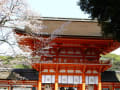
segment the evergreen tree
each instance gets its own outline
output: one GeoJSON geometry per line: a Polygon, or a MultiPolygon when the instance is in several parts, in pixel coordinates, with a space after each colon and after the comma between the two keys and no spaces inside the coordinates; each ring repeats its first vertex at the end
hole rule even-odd
{"type": "Polygon", "coordinates": [[[116,39],[119,41],[120,41],[120,0],[80,0],[79,4],[78,5],[80,6],[81,10],[85,12],[86,13],[90,14],[90,17],[93,19],[97,19],[99,24],[100,24],[104,35],[107,36],[111,36],[111,35],[116,39]]]}

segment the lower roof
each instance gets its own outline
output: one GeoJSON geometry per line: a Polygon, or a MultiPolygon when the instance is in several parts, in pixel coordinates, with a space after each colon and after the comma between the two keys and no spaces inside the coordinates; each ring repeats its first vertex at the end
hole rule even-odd
{"type": "Polygon", "coordinates": [[[120,82],[120,72],[112,71],[106,71],[102,73],[101,76],[102,82],[120,82]]]}
{"type": "MultiPolygon", "coordinates": [[[[32,69],[15,69],[7,70],[3,69],[5,70],[0,70],[0,80],[38,80],[38,72],[36,70],[32,69]]],[[[112,71],[106,71],[102,73],[101,74],[101,78],[102,82],[120,82],[120,72],[112,71]]]]}

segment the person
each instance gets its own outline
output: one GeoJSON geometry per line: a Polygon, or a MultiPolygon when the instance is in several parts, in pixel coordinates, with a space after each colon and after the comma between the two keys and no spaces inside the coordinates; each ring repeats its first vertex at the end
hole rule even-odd
{"type": "Polygon", "coordinates": [[[61,87],[60,90],[65,90],[64,87],[61,87]]]}
{"type": "Polygon", "coordinates": [[[68,90],[74,90],[74,88],[73,87],[69,87],[68,90]]]}

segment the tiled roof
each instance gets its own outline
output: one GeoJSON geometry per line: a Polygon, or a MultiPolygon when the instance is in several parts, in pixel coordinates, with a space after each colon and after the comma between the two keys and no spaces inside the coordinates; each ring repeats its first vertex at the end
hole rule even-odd
{"type": "Polygon", "coordinates": [[[102,82],[120,82],[120,72],[114,71],[106,71],[102,73],[101,76],[102,82]]]}
{"type": "MultiPolygon", "coordinates": [[[[3,80],[38,80],[38,72],[36,70],[30,69],[17,69],[5,70],[5,69],[2,71],[0,71],[0,79],[3,80]]],[[[106,71],[102,73],[101,76],[102,82],[120,82],[120,72],[110,71],[106,71]]]]}
{"type": "MultiPolygon", "coordinates": [[[[42,21],[41,30],[40,34],[45,35],[50,35],[54,33],[55,35],[59,35],[72,36],[70,35],[75,36],[91,36],[89,37],[94,36],[92,37],[96,36],[101,37],[102,35],[101,29],[97,22],[95,20],[87,19],[81,19],[65,18],[56,18],[42,17],[44,18],[35,19],[38,20],[42,21]]],[[[21,30],[21,33],[24,33],[24,31],[29,31],[33,33],[35,32],[29,28],[26,27],[24,30],[21,30]]],[[[15,29],[15,32],[17,32],[17,29],[15,29]]]]}
{"type": "Polygon", "coordinates": [[[3,80],[37,80],[38,78],[38,72],[32,69],[8,69],[10,70],[6,69],[8,70],[4,69],[2,70],[0,70],[0,79],[3,80]]]}

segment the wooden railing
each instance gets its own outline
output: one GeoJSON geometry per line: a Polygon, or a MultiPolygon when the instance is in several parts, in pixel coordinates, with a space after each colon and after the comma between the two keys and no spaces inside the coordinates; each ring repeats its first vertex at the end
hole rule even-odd
{"type": "Polygon", "coordinates": [[[70,59],[66,60],[58,60],[60,59],[56,60],[52,59],[54,60],[42,60],[38,58],[33,58],[31,59],[33,64],[36,63],[67,63],[65,64],[69,63],[76,64],[81,64],[79,63],[84,64],[112,64],[111,60],[73,60],[75,59],[71,60],[70,59]]]}

